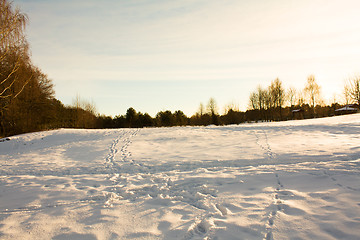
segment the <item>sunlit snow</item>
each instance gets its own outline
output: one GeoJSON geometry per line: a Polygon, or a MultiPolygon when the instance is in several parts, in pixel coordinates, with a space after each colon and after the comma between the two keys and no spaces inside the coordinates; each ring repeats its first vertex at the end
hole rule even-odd
{"type": "Polygon", "coordinates": [[[85,130],[64,129],[34,133],[11,137],[9,141],[0,141],[0,239],[360,239],[360,114],[346,116],[308,120],[223,126],[133,129],[85,130]]]}

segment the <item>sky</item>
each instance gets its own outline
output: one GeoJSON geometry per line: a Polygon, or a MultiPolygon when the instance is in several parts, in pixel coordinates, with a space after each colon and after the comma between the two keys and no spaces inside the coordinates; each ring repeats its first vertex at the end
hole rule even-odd
{"type": "Polygon", "coordinates": [[[300,90],[304,88],[308,76],[313,74],[322,91],[325,102],[332,102],[335,96],[340,101],[345,80],[360,73],[360,0],[303,0],[299,1],[285,0],[223,0],[106,0],[102,1],[80,0],[14,0],[13,4],[29,16],[29,24],[26,31],[31,48],[32,60],[55,84],[56,97],[65,104],[71,104],[77,95],[83,99],[94,103],[99,113],[112,116],[125,114],[128,108],[132,107],[141,112],[155,116],[157,112],[167,110],[181,110],[190,117],[198,110],[200,102],[206,105],[211,97],[215,99],[221,114],[226,105],[232,103],[238,105],[241,110],[247,110],[249,103],[249,95],[259,85],[266,87],[278,77],[283,83],[285,88],[293,87],[300,90]]]}

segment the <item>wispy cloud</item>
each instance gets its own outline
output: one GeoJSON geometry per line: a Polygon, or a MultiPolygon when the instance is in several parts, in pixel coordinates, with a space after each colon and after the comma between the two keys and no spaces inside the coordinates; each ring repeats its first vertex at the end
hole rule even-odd
{"type": "MultiPolygon", "coordinates": [[[[248,92],[261,81],[270,81],[279,76],[288,85],[302,85],[306,80],[306,76],[312,73],[318,76],[319,80],[327,83],[325,90],[331,95],[338,89],[343,75],[351,74],[359,67],[354,64],[360,62],[360,16],[358,12],[360,5],[359,1],[331,1],[319,0],[289,1],[285,0],[269,1],[260,0],[248,1],[231,0],[227,1],[204,0],[198,1],[185,0],[161,1],[136,0],[132,1],[90,1],[78,0],[50,1],[40,0],[34,1],[16,0],[15,3],[20,5],[30,16],[29,35],[35,61],[53,78],[58,86],[74,80],[87,82],[92,81],[95,87],[98,80],[117,81],[202,81],[206,80],[229,81],[241,80],[244,84],[239,94],[243,97],[232,96],[246,106],[248,92]],[[254,81],[244,81],[250,78],[254,81]]],[[[115,91],[109,83],[109,92],[115,91]]]]}

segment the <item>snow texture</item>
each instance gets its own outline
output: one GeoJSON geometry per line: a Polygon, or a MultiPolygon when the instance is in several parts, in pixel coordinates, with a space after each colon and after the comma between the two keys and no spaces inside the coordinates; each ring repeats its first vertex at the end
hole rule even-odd
{"type": "Polygon", "coordinates": [[[89,130],[64,129],[14,136],[0,141],[0,239],[210,239],[360,239],[360,114],[339,117],[271,123],[246,124],[229,126],[189,127],[137,129],[89,130]]]}

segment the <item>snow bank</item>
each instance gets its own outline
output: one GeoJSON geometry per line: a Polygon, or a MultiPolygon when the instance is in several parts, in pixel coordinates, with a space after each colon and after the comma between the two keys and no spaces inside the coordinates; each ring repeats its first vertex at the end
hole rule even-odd
{"type": "Polygon", "coordinates": [[[219,127],[189,127],[142,129],[90,130],[63,129],[52,131],[27,134],[11,137],[9,141],[0,141],[0,239],[360,239],[360,114],[318,119],[270,123],[248,124],[219,127]]]}

